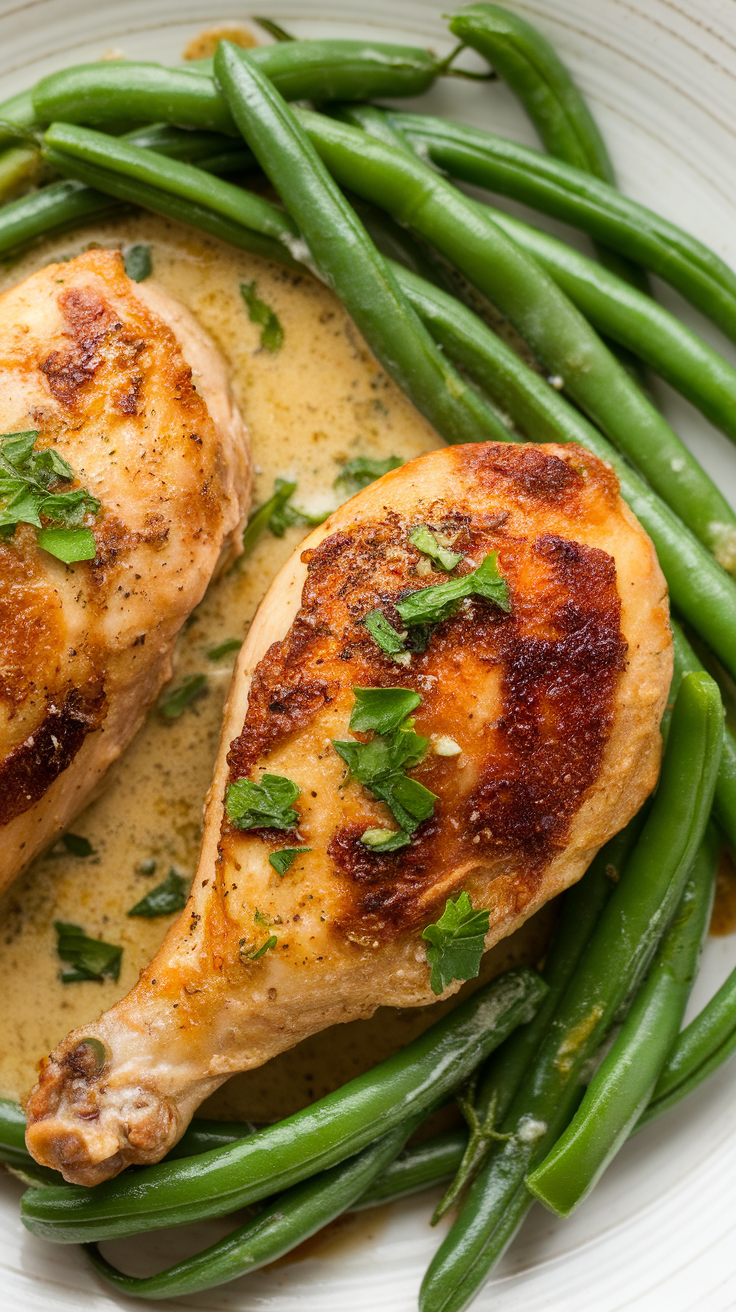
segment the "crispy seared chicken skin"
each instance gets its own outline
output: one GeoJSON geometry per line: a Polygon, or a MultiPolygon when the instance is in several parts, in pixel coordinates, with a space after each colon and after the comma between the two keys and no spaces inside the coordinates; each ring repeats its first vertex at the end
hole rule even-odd
{"type": "Polygon", "coordinates": [[[55,448],[103,507],[93,529],[97,556],[68,567],[38,546],[35,528],[21,523],[10,539],[0,537],[0,890],[69,822],[134,734],[170,671],[172,646],[180,626],[201,597],[221,558],[236,549],[250,498],[251,477],[247,436],[230,395],[224,364],[213,344],[185,309],[153,286],[131,283],[118,252],[95,250],[64,264],[50,265],[0,297],[0,433],[38,430],[37,448],[55,448]]]}
{"type": "Polygon", "coordinates": [[[46,1062],[28,1105],[28,1145],[36,1159],[87,1185],[114,1175],[129,1163],[157,1161],[179,1137],[197,1105],[231,1073],[255,1066],[327,1025],[371,1015],[378,1005],[415,1006],[434,1001],[421,931],[441,915],[448,897],[466,889],[475,908],[490,908],[489,947],[581,875],[600,845],[626,823],[655,785],[661,751],[658,727],[669,687],[672,659],[665,584],[651,543],[622,501],[611,469],[578,447],[486,445],[440,449],[407,464],[356,496],[310,537],[279,574],[258,612],[234,676],[206,819],[201,860],[188,906],[132,992],[95,1024],[70,1034],[46,1062]],[[411,773],[438,796],[433,816],[417,829],[409,846],[392,853],[371,853],[360,840],[366,828],[393,824],[385,806],[347,774],[331,740],[349,740],[354,687],[403,686],[421,694],[415,729],[427,738],[450,736],[463,750],[452,758],[430,753],[411,773]],[[377,606],[400,628],[393,604],[410,592],[446,581],[408,540],[418,522],[454,537],[453,548],[465,556],[456,573],[467,572],[493,549],[510,588],[511,611],[473,597],[434,630],[426,650],[401,667],[378,647],[362,621],[377,606]],[[222,802],[229,781],[284,774],[300,787],[298,829],[240,831],[227,819],[222,802]],[[287,845],[309,847],[281,877],[267,858],[287,845]],[[271,935],[277,945],[251,959],[271,935]]]}

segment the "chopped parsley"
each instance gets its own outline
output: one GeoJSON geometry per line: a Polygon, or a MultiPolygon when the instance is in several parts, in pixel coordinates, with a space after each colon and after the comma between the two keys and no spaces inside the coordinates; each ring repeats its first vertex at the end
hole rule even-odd
{"type": "Polygon", "coordinates": [[[267,951],[272,950],[277,946],[278,940],[276,935],[272,935],[259,947],[252,945],[246,946],[245,940],[241,940],[240,945],[240,952],[241,960],[257,961],[264,956],[267,951]]]}
{"type": "Polygon", "coordinates": [[[76,477],[74,470],[54,448],[34,450],[39,434],[36,430],[0,436],[0,537],[11,538],[20,522],[36,527],[39,546],[66,564],[95,558],[96,548],[93,533],[85,520],[101,511],[100,502],[83,487],[61,491],[63,484],[72,482],[76,477]]]}
{"type": "Polygon", "coordinates": [[[152,274],[152,260],[150,248],[147,244],[138,243],[128,248],[124,255],[124,265],[126,274],[132,281],[141,282],[147,279],[152,274]]]}
{"type": "Polygon", "coordinates": [[[84,858],[88,857],[94,854],[94,850],[91,843],[86,837],[70,832],[62,835],[62,842],[69,853],[77,857],[84,858]]]}
{"type": "Polygon", "coordinates": [[[254,547],[261,534],[268,528],[276,537],[283,537],[287,527],[298,525],[314,527],[323,522],[331,512],[321,512],[313,514],[296,508],[289,504],[298,484],[277,477],[274,484],[274,491],[271,498],[253,512],[243,536],[243,556],[247,555],[254,547]]]}
{"type": "Polygon", "coordinates": [[[271,853],[268,858],[270,864],[277,872],[280,876],[284,876],[300,853],[308,853],[313,849],[301,847],[303,848],[285,848],[271,853]]]}
{"type": "Polygon", "coordinates": [[[244,778],[229,784],[226,793],[226,812],[231,822],[238,828],[245,830],[258,827],[286,830],[296,827],[299,822],[299,813],[292,807],[301,792],[298,786],[291,780],[283,776],[265,773],[258,784],[244,778]]]}
{"type": "Polygon", "coordinates": [[[398,687],[380,688],[365,688],[353,687],[355,704],[351,717],[349,727],[352,732],[366,732],[373,731],[378,734],[386,734],[399,727],[400,723],[420,705],[421,697],[412,690],[398,687]]]}
{"type": "Polygon", "coordinates": [[[54,925],[57,933],[57,949],[59,957],[67,964],[60,974],[63,983],[80,982],[92,980],[100,981],[105,977],[118,981],[123,948],[88,937],[83,928],[73,923],[56,921],[54,925]]]}
{"type": "Polygon", "coordinates": [[[259,298],[256,293],[256,281],[246,284],[241,284],[240,289],[243,300],[247,308],[250,321],[260,325],[262,329],[260,339],[261,348],[273,353],[278,352],[283,344],[284,336],[283,329],[277,316],[270,306],[259,298]]]}
{"type": "Polygon", "coordinates": [[[367,457],[357,457],[345,463],[339,475],[335,480],[335,487],[342,486],[352,494],[361,490],[387,473],[402,466],[404,462],[401,458],[392,455],[384,459],[374,459],[367,457]]]}
{"type": "MultiPolygon", "coordinates": [[[[395,703],[385,711],[386,722],[395,724],[389,732],[378,734],[368,743],[333,740],[333,746],[348,767],[351,774],[378,799],[386,803],[404,836],[409,835],[433,813],[436,796],[419,782],[408,777],[406,771],[419,763],[427,752],[428,740],[415,732],[412,720],[404,718],[397,722],[395,703]]],[[[376,850],[393,850],[403,845],[395,831],[384,831],[386,837],[379,842],[373,836],[366,845],[376,850]]],[[[371,712],[376,719],[377,711],[365,712],[366,696],[354,711],[361,719],[371,712]]],[[[359,691],[381,693],[395,690],[373,689],[359,691]]],[[[410,690],[400,689],[401,694],[414,698],[410,690]]]]}
{"type": "Polygon", "coordinates": [[[161,715],[168,720],[177,719],[183,712],[205,689],[207,682],[207,677],[204,673],[187,675],[183,680],[162,697],[159,703],[158,709],[161,715]]]}
{"type": "Polygon", "coordinates": [[[426,525],[418,525],[409,532],[409,541],[423,554],[438,562],[445,571],[450,572],[458,565],[463,558],[462,553],[452,551],[442,545],[426,525]]]}
{"type": "Polygon", "coordinates": [[[400,661],[400,663],[405,663],[407,657],[405,640],[407,635],[397,631],[379,609],[374,609],[365,616],[363,622],[382,651],[400,661]]]}
{"type": "Polygon", "coordinates": [[[497,565],[497,551],[488,554],[477,568],[468,574],[443,583],[413,592],[403,600],[396,603],[396,609],[405,624],[439,623],[453,614],[461,600],[472,595],[479,596],[491,601],[505,611],[510,611],[509,590],[506,581],[499,573],[497,565]]]}
{"type": "Polygon", "coordinates": [[[188,896],[189,883],[172,868],[165,880],[151,890],[126,913],[128,917],[154,918],[179,912],[184,909],[188,896]]]}
{"type": "Polygon", "coordinates": [[[488,910],[474,911],[468,893],[463,891],[454,903],[448,898],[443,914],[437,922],[425,928],[421,937],[432,944],[426,949],[427,960],[431,970],[430,984],[433,992],[439,996],[454,980],[467,980],[478,976],[491,914],[488,910]]]}
{"type": "Polygon", "coordinates": [[[217,646],[211,649],[206,653],[208,659],[215,662],[220,660],[234,652],[239,651],[242,646],[242,639],[227,639],[217,646]]]}

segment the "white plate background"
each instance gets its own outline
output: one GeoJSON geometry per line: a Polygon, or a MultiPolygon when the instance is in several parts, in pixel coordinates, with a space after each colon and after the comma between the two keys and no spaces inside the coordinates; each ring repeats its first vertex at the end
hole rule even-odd
{"type": "MultiPolygon", "coordinates": [[[[537,1208],[476,1304],[477,1312],[692,1312],[725,1312],[736,1307],[736,1063],[626,1147],[586,1205],[566,1224],[537,1208]]],[[[736,0],[507,0],[511,7],[541,26],[561,52],[590,100],[611,149],[623,190],[695,233],[736,268],[736,0]]],[[[419,1281],[440,1236],[427,1225],[433,1198],[425,1195],[357,1217],[333,1243],[307,1260],[162,1306],[208,1309],[268,1309],[272,1312],[414,1312],[419,1281]]],[[[120,47],[128,57],[176,62],[187,40],[207,25],[248,16],[230,0],[121,0],[33,0],[19,4],[0,2],[0,72],[3,97],[32,84],[42,74],[120,47]]],[[[92,1276],[79,1249],[44,1244],[25,1232],[17,1216],[21,1186],[4,1176],[0,1181],[0,1304],[8,1312],[90,1312],[94,1309],[161,1307],[112,1294],[92,1276]]],[[[442,51],[449,49],[440,15],[447,6],[431,0],[374,0],[369,9],[362,0],[259,2],[258,10],[280,19],[299,35],[383,36],[435,44],[442,51]]],[[[428,107],[535,145],[534,133],[505,86],[445,81],[430,97],[428,107]]],[[[693,410],[662,385],[660,392],[669,418],[736,505],[736,451],[693,410]]],[[[689,1015],[698,1009],[736,963],[736,938],[710,940],[689,1015]]],[[[140,1257],[151,1271],[183,1255],[181,1232],[160,1232],[138,1240],[140,1257]]],[[[668,289],[658,285],[657,295],[736,362],[736,351],[668,289]]],[[[216,1223],[191,1229],[192,1246],[203,1247],[224,1230],[216,1223]]],[[[116,1258],[135,1240],[105,1247],[116,1258]]]]}

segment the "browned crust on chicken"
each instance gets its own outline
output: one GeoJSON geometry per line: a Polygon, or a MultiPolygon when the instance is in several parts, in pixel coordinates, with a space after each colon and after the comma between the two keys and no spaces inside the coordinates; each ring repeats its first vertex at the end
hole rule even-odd
{"type": "Polygon", "coordinates": [[[107,1178],[129,1163],[163,1156],[202,1099],[230,1073],[252,1067],[327,1025],[372,1014],[378,1005],[415,1006],[433,1001],[422,930],[461,889],[491,914],[487,948],[514,929],[546,901],[579,878],[601,844],[626,824],[655,784],[662,749],[658,727],[670,683],[672,656],[665,584],[650,541],[620,498],[612,470],[576,446],[519,447],[492,444],[437,450],[386,476],[336,512],[286,565],[262,604],[235,670],[207,814],[201,859],[188,906],[132,992],[93,1026],[69,1035],[46,1064],[29,1104],[28,1146],[37,1158],[83,1184],[107,1178]],[[384,805],[348,776],[332,743],[349,738],[354,686],[414,687],[423,700],[412,716],[424,737],[450,736],[463,749],[447,759],[431,753],[410,773],[438,795],[434,816],[416,831],[410,846],[388,856],[367,852],[358,841],[365,828],[393,823],[384,805]],[[378,603],[390,619],[401,596],[445,581],[438,571],[428,574],[406,532],[419,522],[456,533],[466,570],[494,549],[512,592],[510,614],[474,597],[436,628],[426,650],[399,667],[379,651],[361,621],[378,603]],[[238,831],[224,816],[227,783],[267,772],[284,775],[299,786],[297,829],[238,831]],[[75,1084],[69,1063],[87,1034],[101,1041],[109,1055],[103,1070],[75,1084]],[[282,878],[267,862],[273,850],[294,845],[307,847],[282,878]],[[247,953],[272,933],[277,943],[255,961],[247,953]]]}

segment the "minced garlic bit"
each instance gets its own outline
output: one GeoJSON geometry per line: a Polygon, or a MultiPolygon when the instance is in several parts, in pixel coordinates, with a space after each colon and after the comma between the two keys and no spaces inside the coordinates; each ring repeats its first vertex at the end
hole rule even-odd
{"type": "Polygon", "coordinates": [[[452,757],[460,754],[462,749],[458,743],[451,737],[447,735],[432,735],[433,750],[436,755],[444,757],[452,757]]]}

